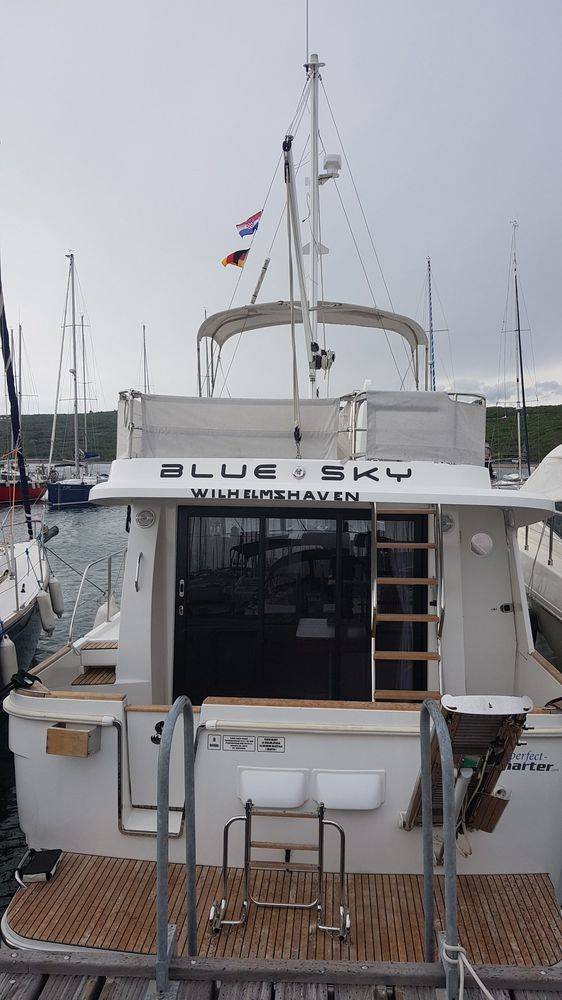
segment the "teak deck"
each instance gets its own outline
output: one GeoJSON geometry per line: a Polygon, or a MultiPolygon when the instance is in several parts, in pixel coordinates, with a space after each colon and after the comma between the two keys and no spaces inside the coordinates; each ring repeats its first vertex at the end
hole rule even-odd
{"type": "MultiPolygon", "coordinates": [[[[251,906],[247,922],[242,928],[224,928],[217,937],[208,930],[208,914],[212,902],[220,896],[220,868],[199,866],[197,879],[198,913],[198,954],[209,958],[278,959],[390,962],[423,962],[422,876],[369,874],[347,876],[352,925],[350,939],[342,944],[335,935],[316,931],[314,911],[264,909],[251,906]]],[[[17,893],[6,912],[10,930],[29,941],[147,955],[155,953],[155,863],[66,853],[62,858],[52,882],[32,885],[17,893]]],[[[473,962],[479,965],[550,966],[562,961],[562,919],[550,880],[546,874],[467,876],[458,877],[460,938],[473,962]]],[[[257,896],[300,901],[312,896],[313,873],[259,870],[254,873],[257,896]]],[[[170,864],[170,920],[178,925],[178,955],[185,952],[185,905],[183,865],[170,864]]],[[[241,869],[231,869],[232,901],[227,916],[238,916],[241,899],[241,869]]],[[[337,900],[337,877],[329,874],[327,878],[327,919],[332,922],[332,904],[337,900]]],[[[436,906],[439,929],[444,922],[442,878],[436,878],[436,906]]]]}
{"type": "Polygon", "coordinates": [[[90,667],[76,677],[72,681],[72,686],[84,686],[97,684],[98,685],[115,684],[116,672],[114,667],[90,667]]]}

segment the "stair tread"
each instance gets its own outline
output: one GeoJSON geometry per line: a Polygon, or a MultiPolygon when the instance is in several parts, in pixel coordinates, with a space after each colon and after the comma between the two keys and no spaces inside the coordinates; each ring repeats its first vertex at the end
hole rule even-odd
{"type": "Polygon", "coordinates": [[[440,617],[436,614],[422,613],[377,613],[375,621],[394,622],[405,622],[409,621],[414,622],[438,622],[440,617]]]}
{"type": "Polygon", "coordinates": [[[436,544],[432,542],[395,541],[382,541],[377,540],[376,545],[377,549],[416,550],[432,550],[436,548],[436,544]]]}
{"type": "Polygon", "coordinates": [[[318,814],[314,812],[294,812],[281,809],[277,810],[271,809],[265,809],[254,808],[252,811],[252,817],[273,817],[277,818],[318,820],[318,814]]]}
{"type": "Polygon", "coordinates": [[[284,843],[269,841],[251,841],[251,847],[256,849],[302,851],[309,851],[318,852],[318,844],[310,843],[284,843]]]}
{"type": "Polygon", "coordinates": [[[252,860],[249,866],[251,870],[267,869],[289,871],[312,871],[316,872],[320,869],[317,864],[302,863],[298,862],[293,863],[291,862],[287,863],[279,861],[260,861],[252,860]]]}
{"type": "Polygon", "coordinates": [[[418,585],[433,586],[437,584],[437,579],[433,577],[377,577],[377,585],[418,585]]]}
{"type": "Polygon", "coordinates": [[[426,690],[411,690],[389,689],[380,689],[374,691],[374,701],[392,701],[421,702],[427,698],[431,698],[438,701],[442,698],[438,691],[426,690]]]}
{"type": "Polygon", "coordinates": [[[381,650],[373,652],[373,659],[378,660],[440,660],[440,654],[434,651],[422,651],[400,650],[397,651],[381,650]]]}

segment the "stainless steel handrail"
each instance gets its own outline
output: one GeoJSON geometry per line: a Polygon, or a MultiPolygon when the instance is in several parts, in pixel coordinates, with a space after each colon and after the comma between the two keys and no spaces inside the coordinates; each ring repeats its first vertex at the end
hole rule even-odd
{"type": "MultiPolygon", "coordinates": [[[[424,944],[425,962],[434,962],[434,908],[433,879],[434,871],[431,744],[430,718],[433,722],[438,744],[441,763],[444,864],[445,933],[447,946],[454,949],[458,944],[457,901],[456,828],[454,793],[455,782],[453,753],[449,731],[439,705],[435,700],[427,699],[422,704],[420,717],[422,819],[423,873],[424,944]]],[[[458,965],[444,962],[448,1000],[453,1000],[458,994],[458,965]]],[[[441,959],[443,941],[441,941],[440,954],[441,959]]]]}
{"type": "Polygon", "coordinates": [[[186,894],[187,955],[194,958],[197,953],[196,886],[195,869],[196,860],[194,764],[195,760],[193,710],[190,700],[185,696],[179,696],[167,714],[162,733],[158,756],[157,789],[157,938],[156,985],[162,999],[170,994],[169,967],[176,947],[176,926],[168,923],[168,899],[169,893],[168,872],[170,756],[174,731],[179,716],[183,714],[184,730],[185,834],[186,840],[186,858],[185,862],[186,894]]]}
{"type": "Polygon", "coordinates": [[[103,556],[91,561],[86,567],[83,573],[77,594],[69,626],[68,640],[69,644],[72,643],[73,629],[76,616],[84,585],[86,581],[88,573],[92,567],[107,560],[108,568],[107,607],[107,621],[109,619],[111,576],[111,563],[114,558],[125,555],[127,551],[127,548],[115,551],[107,556],[103,556]]]}

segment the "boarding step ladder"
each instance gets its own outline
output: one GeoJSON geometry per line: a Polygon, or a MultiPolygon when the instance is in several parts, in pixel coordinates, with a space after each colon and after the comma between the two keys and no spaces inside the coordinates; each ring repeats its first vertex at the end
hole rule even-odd
{"type": "Polygon", "coordinates": [[[414,507],[383,507],[373,504],[371,546],[372,621],[371,636],[373,667],[373,698],[377,701],[421,701],[429,697],[438,697],[443,690],[441,640],[445,614],[443,572],[443,533],[441,508],[439,504],[414,507]],[[419,691],[377,687],[377,663],[395,663],[397,667],[403,660],[426,663],[429,682],[431,664],[437,665],[433,672],[434,689],[427,688],[419,691]],[[433,635],[432,649],[383,649],[377,647],[377,627],[386,623],[405,625],[426,624],[433,635]],[[426,541],[379,539],[377,527],[380,520],[394,515],[424,516],[427,520],[426,541]],[[387,556],[394,552],[406,553],[420,551],[427,554],[427,570],[424,576],[380,574],[387,556]],[[400,588],[401,598],[409,605],[421,604],[423,610],[411,611],[380,611],[380,593],[390,587],[400,588]],[[419,590],[425,595],[420,601],[419,590]]]}
{"type": "Polygon", "coordinates": [[[224,926],[240,926],[246,922],[250,905],[266,908],[308,910],[317,909],[317,930],[337,933],[342,942],[346,939],[351,926],[347,897],[347,884],[345,864],[345,833],[340,824],[326,818],[324,804],[318,803],[316,811],[303,812],[281,808],[257,808],[251,800],[246,800],[243,815],[232,817],[225,825],[223,835],[222,898],[212,903],[209,915],[210,926],[213,933],[218,934],[224,926]],[[289,872],[312,871],[316,877],[316,894],[314,898],[304,902],[282,901],[254,896],[251,872],[258,869],[271,869],[289,872]],[[339,833],[339,895],[337,906],[339,921],[337,925],[325,924],[324,863],[325,832],[327,827],[333,827],[339,833]],[[229,835],[231,826],[242,822],[244,831],[243,898],[238,917],[226,919],[226,914],[229,903],[228,871],[229,835]],[[253,834],[256,819],[274,819],[290,822],[293,827],[296,821],[316,821],[317,837],[314,842],[296,843],[290,840],[283,841],[255,840],[253,834]],[[291,862],[291,852],[311,852],[316,854],[316,863],[291,862]],[[254,851],[283,852],[283,860],[261,860],[254,855],[254,851]]]}
{"type": "MultiPolygon", "coordinates": [[[[475,830],[492,833],[509,803],[509,795],[505,790],[495,788],[500,776],[507,767],[525,729],[527,716],[533,706],[528,697],[478,695],[442,696],[439,706],[450,738],[455,771],[455,819],[457,833],[475,830]]],[[[444,808],[442,790],[442,767],[436,728],[433,730],[430,751],[430,765],[432,796],[432,824],[436,827],[444,827],[444,808]]],[[[422,778],[419,774],[402,824],[407,831],[422,825],[422,778]]]]}

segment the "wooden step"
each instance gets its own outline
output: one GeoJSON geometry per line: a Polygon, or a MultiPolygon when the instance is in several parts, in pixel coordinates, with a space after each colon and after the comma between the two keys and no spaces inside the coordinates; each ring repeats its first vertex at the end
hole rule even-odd
{"type": "Polygon", "coordinates": [[[391,541],[377,541],[375,546],[379,549],[398,550],[431,550],[436,549],[436,544],[432,542],[391,541]]]}
{"type": "Polygon", "coordinates": [[[373,659],[378,660],[407,660],[438,661],[441,657],[437,652],[429,651],[411,651],[407,650],[401,651],[389,651],[380,650],[374,652],[373,659]]]}
{"type": "Polygon", "coordinates": [[[377,577],[377,585],[381,586],[386,585],[422,586],[437,586],[437,578],[406,577],[404,578],[399,577],[377,577]]]}
{"type": "Polygon", "coordinates": [[[409,702],[421,702],[426,699],[432,699],[440,701],[441,696],[439,691],[421,690],[377,689],[374,694],[374,701],[409,702]]]}
{"type": "Polygon", "coordinates": [[[251,847],[256,849],[271,850],[296,851],[309,851],[318,852],[318,844],[302,843],[284,843],[265,841],[251,841],[251,847]]]}
{"type": "Polygon", "coordinates": [[[280,870],[289,872],[306,871],[318,872],[319,866],[315,864],[292,862],[287,863],[274,861],[260,861],[252,860],[249,865],[250,869],[255,870],[265,869],[272,870],[280,870]]]}
{"type": "Polygon", "coordinates": [[[376,613],[376,622],[439,622],[439,616],[435,614],[410,613],[376,613]]]}
{"type": "Polygon", "coordinates": [[[252,809],[252,817],[273,817],[283,819],[310,819],[318,820],[318,814],[315,812],[295,812],[279,809],[280,810],[264,809],[252,809]]]}

